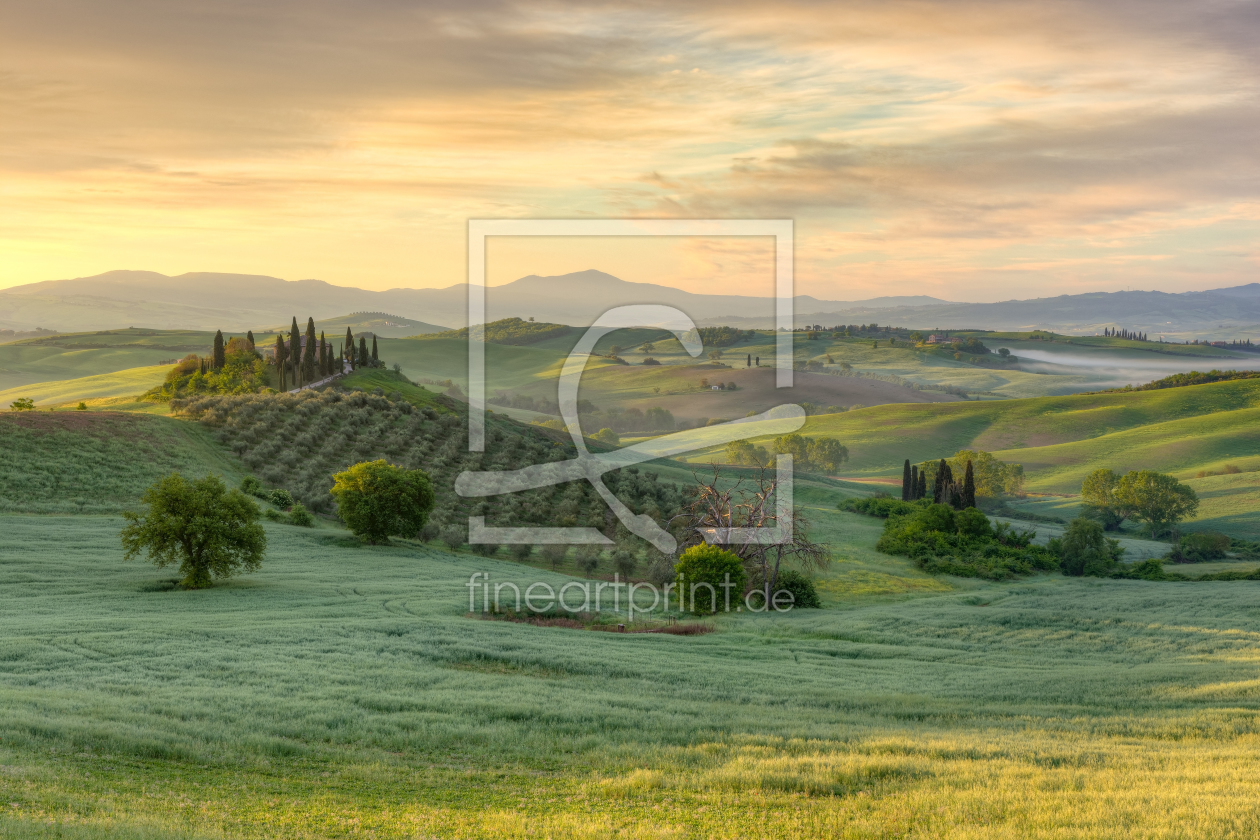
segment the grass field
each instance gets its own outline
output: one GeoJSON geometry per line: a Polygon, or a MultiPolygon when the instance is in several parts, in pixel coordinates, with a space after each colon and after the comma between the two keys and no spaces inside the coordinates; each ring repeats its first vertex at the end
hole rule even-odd
{"type": "Polygon", "coordinates": [[[7,408],[16,398],[27,397],[32,398],[37,406],[75,406],[79,401],[98,402],[122,397],[127,398],[134,397],[163,382],[171,367],[163,365],[136,367],[81,378],[54,380],[13,387],[0,392],[0,406],[7,408]]]}
{"type": "Polygon", "coordinates": [[[197,424],[143,414],[63,411],[54,413],[44,412],[0,413],[0,512],[70,513],[81,512],[95,513],[116,512],[135,505],[145,488],[163,475],[175,471],[199,477],[213,471],[238,481],[244,469],[218,446],[208,432],[197,424]]]}
{"type": "MultiPolygon", "coordinates": [[[[564,579],[512,564],[416,546],[352,547],[335,531],[268,526],[271,551],[261,573],[199,593],[171,590],[166,572],[121,560],[115,517],[6,517],[0,520],[0,558],[8,584],[0,592],[0,834],[13,838],[430,837],[684,838],[803,837],[1254,837],[1260,830],[1256,661],[1260,648],[1254,584],[1175,584],[1039,578],[1013,585],[943,584],[865,595],[859,578],[824,587],[829,608],[777,616],[732,615],[708,636],[621,635],[466,619],[470,573],[484,569],[496,580],[564,579]]],[[[860,517],[837,517],[837,534],[856,527],[847,544],[862,550],[870,535],[860,517]]],[[[891,561],[889,579],[918,579],[891,561]]]]}

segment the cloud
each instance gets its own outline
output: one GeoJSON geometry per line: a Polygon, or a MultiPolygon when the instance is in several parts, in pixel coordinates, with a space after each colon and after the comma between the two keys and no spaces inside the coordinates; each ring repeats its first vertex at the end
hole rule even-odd
{"type": "MultiPolygon", "coordinates": [[[[242,269],[376,286],[447,285],[461,279],[464,220],[481,216],[739,215],[797,218],[801,291],[834,298],[837,284],[874,292],[967,288],[973,298],[1011,297],[1013,282],[1037,291],[1140,280],[1172,290],[1253,274],[1257,200],[1257,11],[1246,4],[941,2],[740,4],[621,2],[576,5],[505,0],[412,4],[388,0],[249,3],[134,2],[121,6],[51,0],[0,11],[0,254],[0,285],[132,265],[177,273],[226,259],[242,269]]],[[[757,274],[749,260],[700,246],[681,253],[678,272],[757,274]]],[[[520,265],[520,273],[555,274],[547,265],[520,265]]]]}

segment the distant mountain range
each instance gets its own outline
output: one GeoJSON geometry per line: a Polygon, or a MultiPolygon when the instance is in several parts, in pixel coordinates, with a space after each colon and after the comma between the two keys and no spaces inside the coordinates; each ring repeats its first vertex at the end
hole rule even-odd
{"type": "MultiPolygon", "coordinates": [[[[438,289],[393,289],[379,292],[339,286],[316,280],[287,281],[270,276],[195,272],[172,277],[147,271],[113,271],[91,277],[41,282],[0,291],[0,329],[29,330],[39,327],[67,332],[138,326],[173,329],[224,329],[236,331],[286,322],[293,316],[323,319],[357,312],[386,313],[432,325],[456,327],[465,325],[467,288],[464,284],[438,289]]],[[[883,323],[922,328],[1039,329],[1091,333],[1111,325],[1163,335],[1255,337],[1260,330],[1260,283],[1232,288],[1179,294],[1156,292],[1094,293],[998,303],[958,303],[925,296],[889,296],[860,301],[829,301],[803,295],[794,300],[797,324],[883,323]]],[[[487,291],[487,313],[491,320],[513,316],[576,325],[585,325],[611,306],[633,303],[668,304],[683,310],[699,323],[765,327],[773,326],[774,302],[764,297],[696,294],[661,285],[627,282],[595,269],[552,277],[528,276],[487,291]]]]}

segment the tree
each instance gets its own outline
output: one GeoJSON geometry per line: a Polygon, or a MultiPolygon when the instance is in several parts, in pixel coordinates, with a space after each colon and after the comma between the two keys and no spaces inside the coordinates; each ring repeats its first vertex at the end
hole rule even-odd
{"type": "Polygon", "coordinates": [[[292,373],[292,384],[296,387],[300,387],[303,383],[301,378],[302,373],[301,335],[294,315],[292,320],[288,352],[292,373]]]}
{"type": "Polygon", "coordinates": [[[327,351],[327,346],[324,332],[320,331],[318,346],[317,361],[319,372],[321,378],[326,377],[331,373],[331,360],[327,351]]]}
{"type": "Polygon", "coordinates": [[[1070,522],[1063,538],[1053,542],[1051,547],[1059,551],[1062,574],[1070,576],[1104,576],[1112,570],[1123,551],[1116,540],[1105,539],[1103,526],[1095,520],[1079,517],[1070,522]]]}
{"type": "Polygon", "coordinates": [[[331,491],[337,502],[339,516],[355,534],[370,544],[388,543],[390,535],[413,536],[423,528],[434,503],[434,492],[428,475],[422,470],[403,470],[382,459],[357,464],[333,476],[335,484],[331,491]]]}
{"type": "Polygon", "coordinates": [[[313,317],[308,317],[308,323],[306,329],[306,341],[302,356],[302,378],[308,383],[316,380],[316,369],[315,365],[316,355],[316,338],[313,317]]]}
{"type": "Polygon", "coordinates": [[[675,568],[675,578],[681,609],[687,609],[698,615],[732,611],[739,604],[747,582],[747,575],[738,556],[716,545],[698,544],[683,551],[675,568]]]}
{"type": "Polygon", "coordinates": [[[379,361],[377,341],[377,338],[375,334],[373,334],[373,338],[371,352],[371,356],[373,363],[378,363],[379,361]]]}
{"type": "Polygon", "coordinates": [[[183,586],[193,589],[209,587],[213,579],[224,579],[240,572],[256,571],[262,563],[266,547],[266,534],[258,519],[260,511],[257,505],[238,489],[229,490],[218,476],[212,475],[191,482],[176,472],[161,479],[145,491],[142,501],[149,506],[146,513],[124,512],[127,523],[120,535],[126,559],[131,560],[143,552],[159,567],[178,564],[183,586]]]}
{"type": "Polygon", "coordinates": [[[287,390],[286,385],[286,375],[287,349],[284,341],[281,336],[277,336],[274,354],[278,380],[278,389],[282,391],[287,390]]]}
{"type": "Polygon", "coordinates": [[[13,401],[10,406],[11,411],[17,412],[34,410],[35,407],[33,399],[28,397],[22,397],[13,401]]]}
{"type": "Polygon", "coordinates": [[[749,353],[746,359],[746,367],[750,368],[752,365],[752,357],[749,353]]]}
{"type": "Polygon", "coordinates": [[[347,327],[345,342],[345,349],[346,359],[350,364],[352,370],[358,366],[356,362],[354,337],[349,327],[347,327]]]}
{"type": "Polygon", "coordinates": [[[215,370],[222,369],[226,362],[225,356],[224,339],[222,332],[219,329],[214,337],[212,355],[212,365],[215,370]]]}
{"type": "Polygon", "coordinates": [[[251,329],[247,333],[246,340],[251,350],[256,350],[256,342],[251,329]]]}
{"type": "Polygon", "coordinates": [[[901,492],[901,497],[903,501],[912,501],[911,468],[909,460],[905,459],[903,466],[903,474],[901,492]]]}
{"type": "Polygon", "coordinates": [[[1086,477],[1082,484],[1081,493],[1083,507],[1082,514],[1099,521],[1105,530],[1112,531],[1118,530],[1123,522],[1131,513],[1123,507],[1116,493],[1121,477],[1111,470],[1106,468],[1096,470],[1086,477]]]}
{"type": "Polygon", "coordinates": [[[964,508],[976,508],[976,493],[973,464],[969,459],[966,463],[962,494],[961,506],[964,508]]]}
{"type": "Polygon", "coordinates": [[[807,447],[807,465],[829,472],[836,472],[844,462],[848,460],[848,452],[847,448],[834,439],[828,438],[809,439],[807,447]]]}
{"type": "Polygon", "coordinates": [[[603,428],[591,436],[592,439],[611,446],[617,446],[619,443],[619,436],[616,432],[609,428],[603,428]]]}
{"type": "Polygon", "coordinates": [[[917,495],[916,499],[922,499],[926,497],[927,491],[927,485],[926,472],[921,470],[919,471],[919,482],[917,495]]]}
{"type": "Polygon", "coordinates": [[[366,342],[366,338],[360,335],[358,349],[356,355],[359,367],[367,367],[371,366],[369,353],[366,342]]]}
{"type": "Polygon", "coordinates": [[[1119,479],[1115,494],[1121,505],[1130,511],[1134,517],[1146,522],[1150,527],[1152,536],[1159,536],[1171,529],[1181,520],[1195,514],[1198,510],[1199,500],[1193,489],[1181,483],[1172,476],[1148,470],[1132,471],[1119,479]]]}

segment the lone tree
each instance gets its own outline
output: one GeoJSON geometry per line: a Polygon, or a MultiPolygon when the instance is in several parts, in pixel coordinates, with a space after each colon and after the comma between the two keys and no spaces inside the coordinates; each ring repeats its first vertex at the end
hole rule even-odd
{"type": "Polygon", "coordinates": [[[390,536],[413,536],[422,529],[434,504],[434,492],[428,474],[422,470],[405,470],[382,460],[358,463],[333,477],[336,485],[329,491],[336,498],[339,516],[355,534],[370,544],[388,544],[390,536]]]}
{"type": "Polygon", "coordinates": [[[1123,522],[1130,514],[1116,494],[1121,477],[1111,470],[1103,468],[1096,470],[1084,479],[1081,490],[1083,505],[1083,515],[1099,521],[1107,531],[1118,530],[1123,522]]]}
{"type": "Polygon", "coordinates": [[[217,475],[191,481],[175,472],[161,479],[145,491],[142,501],[148,505],[147,513],[125,512],[126,525],[120,535],[126,559],[133,559],[143,552],[159,567],[179,564],[182,585],[192,590],[212,585],[212,579],[225,579],[237,573],[255,571],[261,564],[266,547],[266,534],[258,521],[260,508],[240,490],[229,490],[217,475]]]}

